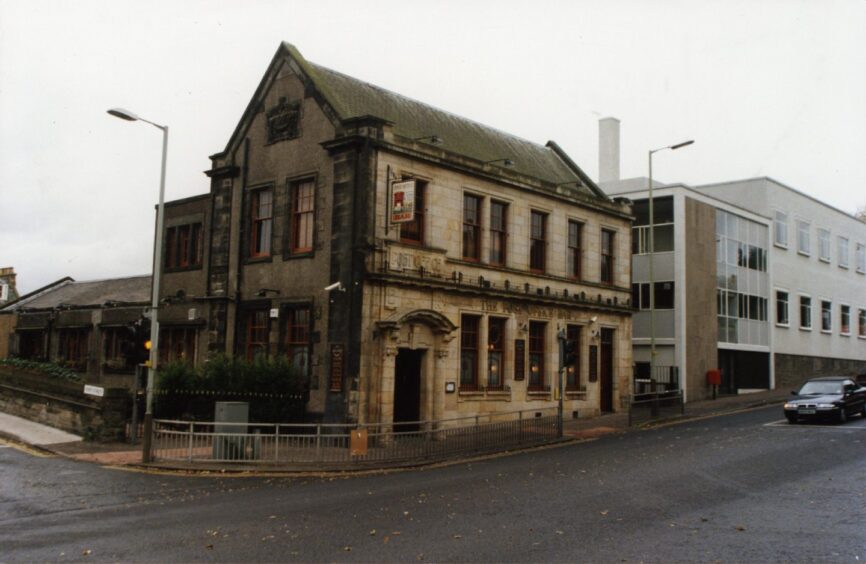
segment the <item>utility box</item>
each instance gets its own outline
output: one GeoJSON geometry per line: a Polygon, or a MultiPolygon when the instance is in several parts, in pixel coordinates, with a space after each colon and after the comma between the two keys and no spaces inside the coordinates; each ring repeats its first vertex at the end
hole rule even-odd
{"type": "Polygon", "coordinates": [[[241,460],[258,458],[260,445],[260,439],[249,435],[248,429],[249,409],[249,402],[215,402],[215,416],[213,454],[214,460],[241,460]]]}

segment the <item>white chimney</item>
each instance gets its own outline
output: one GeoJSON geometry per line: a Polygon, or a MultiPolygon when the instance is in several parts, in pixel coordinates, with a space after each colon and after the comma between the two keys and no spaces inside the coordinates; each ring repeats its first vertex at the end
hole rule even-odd
{"type": "Polygon", "coordinates": [[[599,159],[599,183],[602,183],[620,180],[620,122],[617,118],[611,117],[607,117],[599,120],[599,145],[598,149],[599,159]]]}

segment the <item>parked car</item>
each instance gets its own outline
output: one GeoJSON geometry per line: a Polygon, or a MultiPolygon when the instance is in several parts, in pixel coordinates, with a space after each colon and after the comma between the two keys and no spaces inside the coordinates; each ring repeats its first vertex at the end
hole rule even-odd
{"type": "Polygon", "coordinates": [[[798,392],[791,392],[795,396],[784,404],[784,412],[788,422],[794,424],[800,420],[813,419],[827,419],[837,421],[841,423],[847,421],[848,417],[858,413],[866,418],[866,387],[859,386],[851,377],[823,377],[808,380],[798,392]]]}

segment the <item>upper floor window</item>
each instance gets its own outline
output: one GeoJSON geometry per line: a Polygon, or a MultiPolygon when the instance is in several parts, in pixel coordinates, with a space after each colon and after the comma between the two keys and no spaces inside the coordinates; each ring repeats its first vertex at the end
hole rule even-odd
{"type": "Polygon", "coordinates": [[[506,318],[489,317],[488,320],[487,342],[488,356],[488,364],[487,387],[490,389],[502,389],[504,384],[503,379],[504,379],[503,370],[505,342],[505,334],[506,318]]]}
{"type": "Polygon", "coordinates": [[[601,272],[600,279],[602,283],[613,283],[614,279],[614,242],[615,232],[606,229],[601,230],[601,272]]]}
{"type": "Polygon", "coordinates": [[[673,197],[662,197],[653,199],[652,227],[650,223],[649,210],[649,200],[639,200],[633,203],[633,212],[635,219],[632,234],[632,254],[642,254],[649,253],[652,246],[652,252],[669,252],[674,250],[674,204],[673,197]],[[653,240],[651,247],[650,242],[651,235],[653,240]]]}
{"type": "Polygon", "coordinates": [[[568,220],[568,227],[567,272],[569,276],[577,279],[581,279],[582,240],[582,225],[579,221],[568,220]]]}
{"type": "Polygon", "coordinates": [[[311,180],[306,180],[294,184],[291,189],[291,207],[292,213],[291,222],[292,226],[290,248],[292,253],[305,253],[313,251],[313,241],[315,214],[315,182],[311,180]]]}
{"type": "Polygon", "coordinates": [[[495,265],[504,266],[506,262],[507,228],[507,212],[508,206],[505,202],[491,201],[490,216],[490,264],[495,265]]]}
{"type": "Polygon", "coordinates": [[[781,211],[775,211],[774,216],[774,239],[776,245],[787,248],[788,244],[788,214],[781,211]]]}
{"type": "Polygon", "coordinates": [[[788,308],[789,296],[788,292],[776,290],[776,324],[785,326],[789,325],[789,312],[788,308]]]}
{"type": "Polygon", "coordinates": [[[170,227],[166,231],[165,256],[165,268],[185,268],[202,266],[203,236],[202,223],[195,223],[170,227]]]}
{"type": "Polygon", "coordinates": [[[463,248],[462,255],[464,259],[475,261],[480,260],[481,250],[481,206],[482,198],[464,193],[463,202],[463,224],[462,237],[463,248]]]}
{"type": "Polygon", "coordinates": [[[839,236],[837,240],[837,245],[838,263],[839,267],[848,269],[849,265],[849,241],[847,238],[839,236]]]}
{"type": "Polygon", "coordinates": [[[821,330],[824,332],[830,332],[832,329],[832,302],[825,300],[821,300],[821,330]]]}
{"type": "Polygon", "coordinates": [[[547,215],[541,212],[533,211],[531,213],[530,240],[530,270],[542,273],[545,271],[546,263],[546,229],[547,215]]]}
{"type": "Polygon", "coordinates": [[[866,338],[866,309],[858,309],[858,336],[862,338],[866,338]]]}
{"type": "Polygon", "coordinates": [[[479,326],[480,316],[463,314],[461,318],[460,367],[460,389],[475,390],[478,386],[478,354],[479,326]]]}
{"type": "Polygon", "coordinates": [[[811,251],[810,246],[810,225],[807,221],[797,220],[798,252],[805,255],[810,255],[811,251]]]}
{"type": "Polygon", "coordinates": [[[850,335],[850,306],[846,305],[840,305],[840,333],[844,335],[850,335]]]}
{"type": "Polygon", "coordinates": [[[271,246],[273,219],[273,189],[261,189],[251,193],[250,224],[250,240],[249,255],[252,257],[269,256],[271,252],[271,246]]]}
{"type": "Polygon", "coordinates": [[[415,195],[414,203],[415,207],[413,220],[400,224],[400,238],[402,242],[419,245],[423,245],[425,241],[424,235],[425,229],[426,193],[427,183],[416,179],[415,186],[415,195]]]}
{"type": "MultiPolygon", "coordinates": [[[[654,305],[657,310],[674,309],[674,289],[675,285],[673,281],[657,281],[654,283],[655,289],[655,294],[654,305]]],[[[650,295],[650,283],[632,283],[632,304],[636,309],[643,310],[651,310],[650,295]]]]}
{"type": "Polygon", "coordinates": [[[819,251],[819,259],[825,262],[830,262],[831,257],[830,244],[830,231],[818,227],[817,232],[819,251]]]}
{"type": "Polygon", "coordinates": [[[866,273],[866,245],[857,242],[856,247],[856,271],[859,273],[866,273]]]}
{"type": "Polygon", "coordinates": [[[530,321],[529,326],[529,360],[530,372],[529,377],[528,390],[544,390],[545,384],[545,340],[546,326],[545,322],[530,321]]]}
{"type": "Polygon", "coordinates": [[[811,329],[812,325],[811,314],[811,298],[808,296],[800,296],[800,329],[811,329]]]}

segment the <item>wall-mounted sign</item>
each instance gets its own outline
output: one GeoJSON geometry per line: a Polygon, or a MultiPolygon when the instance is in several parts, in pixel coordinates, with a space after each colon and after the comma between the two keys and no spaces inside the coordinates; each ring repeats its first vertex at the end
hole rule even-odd
{"type": "Polygon", "coordinates": [[[270,318],[274,319],[278,319],[279,317],[279,309],[277,308],[271,308],[270,311],[270,318]]]}
{"type": "Polygon", "coordinates": [[[100,397],[104,397],[104,391],[105,391],[103,387],[94,386],[90,385],[84,385],[84,394],[89,395],[100,397]]]}
{"type": "Polygon", "coordinates": [[[449,381],[445,383],[445,389],[446,393],[454,393],[456,390],[456,383],[453,381],[449,381]]]}
{"type": "Polygon", "coordinates": [[[415,180],[396,182],[392,184],[391,193],[391,212],[390,219],[391,223],[400,223],[413,221],[415,209],[415,180]]]}
{"type": "Polygon", "coordinates": [[[340,392],[342,389],[342,385],[344,366],[344,348],[342,344],[331,344],[331,363],[330,386],[330,391],[335,392],[340,392]]]}
{"type": "Polygon", "coordinates": [[[196,318],[197,313],[196,308],[189,308],[188,311],[188,320],[193,322],[196,318]]]}
{"type": "Polygon", "coordinates": [[[525,340],[521,339],[515,339],[515,358],[514,381],[522,381],[525,377],[525,340]]]}

